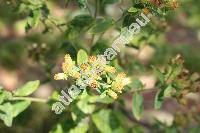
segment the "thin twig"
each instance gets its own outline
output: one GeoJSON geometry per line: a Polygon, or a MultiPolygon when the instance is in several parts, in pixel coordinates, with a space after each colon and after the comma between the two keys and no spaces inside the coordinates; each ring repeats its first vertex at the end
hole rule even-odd
{"type": "Polygon", "coordinates": [[[101,33],[97,41],[95,42],[98,42],[103,36],[105,32],[104,32],[102,33],[101,33]]]}
{"type": "Polygon", "coordinates": [[[87,1],[86,2],[86,8],[87,8],[90,15],[92,16],[92,12],[90,8],[89,9],[89,5],[87,1]]]}
{"type": "Polygon", "coordinates": [[[121,111],[128,119],[134,123],[141,125],[148,129],[152,129],[153,128],[152,125],[151,125],[148,123],[140,121],[138,121],[133,117],[132,116],[130,112],[125,109],[125,108],[118,104],[118,107],[121,111]]]}
{"type": "Polygon", "coordinates": [[[44,15],[47,20],[48,20],[53,24],[63,33],[65,32],[52,20],[48,17],[49,16],[44,15]]]}
{"type": "MultiPolygon", "coordinates": [[[[94,19],[96,20],[98,13],[98,0],[95,0],[95,8],[94,19]]],[[[89,46],[92,47],[93,45],[94,40],[95,36],[95,34],[93,34],[90,41],[89,46]]]]}
{"type": "Polygon", "coordinates": [[[95,10],[94,17],[96,20],[96,18],[98,14],[98,0],[95,0],[95,10]]]}

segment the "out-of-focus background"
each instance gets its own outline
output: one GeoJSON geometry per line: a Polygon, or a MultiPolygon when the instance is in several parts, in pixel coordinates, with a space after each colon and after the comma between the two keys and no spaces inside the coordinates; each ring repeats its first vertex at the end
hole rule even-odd
{"type": "MultiPolygon", "coordinates": [[[[27,14],[19,11],[21,10],[15,8],[16,0],[0,0],[0,85],[9,91],[14,90],[28,81],[40,79],[41,83],[39,88],[33,95],[33,96],[46,99],[51,95],[54,90],[59,90],[62,88],[63,82],[54,81],[53,74],[58,72],[65,53],[69,52],[73,53],[72,47],[68,47],[70,43],[60,29],[56,27],[54,22],[48,21],[49,29],[46,29],[45,25],[41,21],[38,26],[26,33],[24,26],[25,27],[27,20],[27,14]]],[[[134,61],[130,63],[126,60],[122,60],[121,63],[124,68],[131,72],[127,75],[136,75],[144,83],[146,88],[154,88],[155,84],[157,80],[150,68],[151,65],[157,66],[161,68],[169,61],[169,59],[179,53],[182,54],[185,60],[185,65],[188,70],[192,72],[200,72],[200,1],[192,0],[180,0],[178,8],[168,14],[165,21],[156,25],[161,27],[160,29],[162,33],[158,33],[147,37],[149,45],[144,44],[142,48],[138,49],[132,49],[132,47],[127,47],[124,52],[121,56],[127,56],[123,58],[133,59],[134,61]]],[[[33,103],[30,107],[17,117],[13,122],[13,126],[8,129],[1,120],[0,122],[0,132],[3,133],[11,132],[28,133],[36,133],[49,132],[55,125],[55,124],[62,116],[57,116],[52,113],[47,105],[40,103],[33,103]]],[[[178,105],[176,101],[171,99],[166,99],[161,110],[153,110],[154,91],[146,92],[144,93],[144,104],[145,110],[142,119],[152,121],[156,119],[166,122],[170,126],[174,119],[174,114],[185,113],[183,116],[192,110],[193,106],[198,110],[197,115],[200,114],[200,94],[189,94],[187,97],[191,103],[185,107],[178,105]]],[[[71,1],[67,6],[65,0],[59,0],[55,1],[51,0],[47,2],[51,15],[57,24],[62,24],[71,20],[75,16],[85,11],[83,10],[79,10],[76,1],[71,1]]],[[[124,1],[121,3],[111,4],[106,6],[105,12],[116,21],[122,13],[120,9],[129,7],[129,2],[124,1]]],[[[120,33],[113,28],[106,32],[103,36],[105,39],[114,38],[120,33]]],[[[131,110],[131,95],[127,95],[124,97],[127,110],[131,110]]],[[[89,51],[90,48],[86,44],[80,43],[78,48],[84,48],[89,51]]],[[[86,43],[89,42],[90,35],[83,35],[86,39],[86,43]]],[[[139,36],[145,35],[145,31],[139,34],[139,36]]],[[[133,42],[137,44],[138,39],[133,42]]],[[[81,41],[81,39],[75,41],[77,42],[81,41]]],[[[67,28],[64,25],[63,29],[67,28]]],[[[185,125],[188,125],[186,121],[185,125]]]]}

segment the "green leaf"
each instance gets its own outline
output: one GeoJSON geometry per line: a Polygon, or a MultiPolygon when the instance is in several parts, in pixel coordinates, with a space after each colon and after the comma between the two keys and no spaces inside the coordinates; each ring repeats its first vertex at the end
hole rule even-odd
{"type": "Polygon", "coordinates": [[[78,4],[80,8],[85,8],[86,6],[86,2],[88,1],[84,0],[77,0],[78,4]]]}
{"type": "Polygon", "coordinates": [[[113,24],[113,20],[109,18],[107,19],[105,19],[97,21],[95,25],[90,29],[90,33],[95,34],[102,33],[109,29],[113,24]]]}
{"type": "Polygon", "coordinates": [[[138,120],[142,117],[141,116],[143,109],[143,99],[142,95],[136,92],[136,93],[133,94],[132,101],[132,111],[136,119],[138,120]]]}
{"type": "Polygon", "coordinates": [[[125,120],[121,118],[121,114],[120,116],[119,113],[109,110],[105,110],[103,109],[98,112],[97,112],[92,115],[92,119],[99,131],[103,133],[122,133],[126,132],[124,128],[122,128],[122,127],[124,121],[122,120],[125,120]]]}
{"type": "Polygon", "coordinates": [[[164,75],[159,69],[153,66],[151,67],[153,68],[156,75],[162,84],[164,84],[165,80],[165,76],[164,75]]]}
{"type": "Polygon", "coordinates": [[[96,42],[94,46],[92,46],[91,51],[93,55],[98,55],[99,53],[103,53],[109,46],[108,47],[108,42],[104,40],[99,40],[101,41],[96,42]]]}
{"type": "Polygon", "coordinates": [[[90,104],[95,101],[97,97],[92,98],[92,97],[88,95],[86,91],[84,91],[81,96],[81,101],[80,99],[77,103],[78,108],[83,112],[86,114],[88,114],[92,113],[95,109],[95,104],[90,104]]]}
{"type": "Polygon", "coordinates": [[[94,19],[93,20],[92,16],[86,14],[83,14],[75,16],[69,24],[70,27],[77,28],[80,30],[84,28],[86,28],[92,24],[94,19]]]}
{"type": "Polygon", "coordinates": [[[121,28],[121,36],[125,37],[127,40],[131,38],[129,37],[133,37],[132,36],[131,34],[132,34],[127,27],[123,27],[125,28],[121,28]]]}
{"type": "Polygon", "coordinates": [[[35,10],[31,12],[27,20],[27,24],[25,28],[26,30],[26,32],[32,28],[35,28],[38,24],[40,20],[41,15],[41,11],[39,10],[35,10]]]}
{"type": "Polygon", "coordinates": [[[171,95],[171,93],[173,89],[172,85],[171,84],[169,85],[168,86],[164,91],[164,97],[170,97],[171,95]]]}
{"type": "Polygon", "coordinates": [[[111,112],[110,110],[102,110],[92,115],[92,119],[94,122],[96,126],[100,131],[104,133],[104,132],[111,133],[112,133],[112,131],[109,125],[109,116],[111,112]]]}
{"type": "Polygon", "coordinates": [[[109,96],[106,95],[106,96],[102,98],[100,96],[96,101],[97,103],[110,104],[114,102],[114,99],[109,97],[109,96]]]}
{"type": "Polygon", "coordinates": [[[15,117],[26,109],[31,103],[30,101],[21,101],[19,102],[18,102],[12,105],[13,107],[13,117],[15,117]]]}
{"type": "Polygon", "coordinates": [[[154,107],[155,109],[159,109],[161,107],[164,100],[164,89],[160,90],[156,93],[156,96],[154,102],[154,107]]]}
{"type": "Polygon", "coordinates": [[[4,88],[0,88],[0,104],[4,102],[3,101],[11,98],[12,97],[12,93],[5,90],[2,89],[4,88]]]}
{"type": "Polygon", "coordinates": [[[30,102],[28,101],[21,101],[14,104],[9,103],[11,102],[4,103],[3,105],[0,105],[0,119],[2,119],[4,121],[5,125],[10,126],[8,127],[12,126],[12,122],[14,117],[15,117],[27,108],[30,104],[30,102]]]}
{"type": "Polygon", "coordinates": [[[6,103],[2,105],[0,105],[0,110],[5,113],[0,113],[0,120],[1,118],[4,122],[6,126],[11,127],[12,125],[13,117],[12,113],[13,115],[13,108],[11,104],[10,103],[6,103]]]}
{"type": "Polygon", "coordinates": [[[31,81],[27,83],[20,88],[15,91],[14,92],[15,95],[18,96],[27,96],[31,94],[39,87],[40,81],[38,80],[34,81],[31,81]]]}
{"type": "Polygon", "coordinates": [[[87,122],[87,117],[84,122],[84,118],[81,122],[79,122],[77,126],[69,131],[69,133],[86,133],[87,132],[89,128],[89,124],[87,122]]]}
{"type": "Polygon", "coordinates": [[[84,34],[85,32],[82,31],[84,31],[88,30],[92,25],[94,21],[94,18],[91,16],[87,14],[80,14],[82,15],[78,15],[73,18],[68,24],[68,28],[66,32],[66,38],[69,40],[75,39],[76,37],[80,36],[82,32],[83,32],[84,34]]]}
{"type": "Polygon", "coordinates": [[[88,57],[87,53],[83,50],[82,49],[78,51],[77,58],[77,62],[79,66],[84,63],[87,62],[88,58],[88,57]]]}
{"type": "Polygon", "coordinates": [[[132,83],[131,82],[131,87],[134,89],[142,89],[144,86],[140,80],[138,79],[134,79],[132,83]]]}
{"type": "Polygon", "coordinates": [[[5,125],[9,127],[13,126],[12,125],[13,117],[11,115],[7,115],[3,114],[0,113],[0,119],[2,119],[3,120],[5,125]]]}
{"type": "Polygon", "coordinates": [[[132,13],[136,13],[140,10],[134,7],[132,7],[128,9],[128,12],[132,13]]]}
{"type": "Polygon", "coordinates": [[[50,133],[64,133],[63,129],[61,125],[62,124],[57,124],[55,128],[56,129],[51,130],[50,133]]]}
{"type": "Polygon", "coordinates": [[[181,65],[177,66],[172,66],[172,72],[168,78],[168,80],[172,81],[182,72],[183,68],[183,66],[181,65]]]}
{"type": "Polygon", "coordinates": [[[65,53],[66,53],[70,54],[72,59],[75,60],[77,57],[77,51],[75,47],[76,44],[72,43],[73,42],[65,41],[67,42],[63,42],[60,48],[60,50],[61,50],[65,53]]]}

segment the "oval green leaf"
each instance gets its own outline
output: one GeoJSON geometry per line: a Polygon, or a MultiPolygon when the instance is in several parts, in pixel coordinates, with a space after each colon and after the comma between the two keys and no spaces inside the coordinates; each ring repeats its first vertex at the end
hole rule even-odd
{"type": "Polygon", "coordinates": [[[136,92],[136,93],[133,94],[132,101],[132,111],[134,115],[137,120],[140,120],[143,109],[143,99],[142,95],[136,92]]]}
{"type": "Polygon", "coordinates": [[[37,90],[35,89],[38,89],[40,82],[41,81],[37,80],[35,81],[31,81],[27,83],[20,88],[15,91],[14,92],[15,95],[18,96],[27,96],[31,94],[35,91],[37,90]]]}
{"type": "Polygon", "coordinates": [[[87,62],[88,58],[88,57],[87,53],[83,50],[82,49],[78,51],[77,58],[77,62],[79,66],[84,63],[87,62]]]}

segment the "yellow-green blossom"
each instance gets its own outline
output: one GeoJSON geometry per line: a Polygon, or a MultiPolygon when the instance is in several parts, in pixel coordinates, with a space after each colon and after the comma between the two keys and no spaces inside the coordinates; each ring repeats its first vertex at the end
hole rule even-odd
{"type": "Polygon", "coordinates": [[[124,88],[124,86],[125,86],[131,82],[132,81],[128,78],[127,78],[125,73],[119,73],[116,77],[114,81],[112,83],[112,89],[121,93],[121,92],[124,88]]]}
{"type": "Polygon", "coordinates": [[[74,61],[71,58],[69,54],[66,54],[64,58],[64,62],[62,64],[62,73],[55,74],[54,79],[57,80],[67,80],[67,77],[70,76],[75,79],[76,79],[76,84],[83,87],[88,87],[92,89],[100,89],[100,88],[104,91],[111,97],[114,99],[116,99],[118,98],[118,94],[116,93],[121,93],[125,86],[130,83],[130,79],[126,77],[126,75],[125,73],[121,73],[117,74],[115,79],[113,79],[110,77],[108,77],[107,73],[111,73],[115,75],[116,71],[117,70],[113,67],[107,64],[106,59],[102,56],[98,57],[98,58],[94,56],[89,56],[85,63],[79,64],[81,65],[76,66],[74,61]],[[110,80],[109,81],[109,82],[106,81],[110,80]]]}

